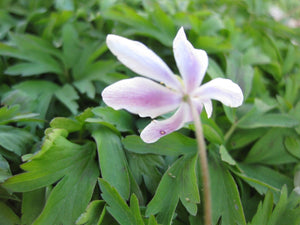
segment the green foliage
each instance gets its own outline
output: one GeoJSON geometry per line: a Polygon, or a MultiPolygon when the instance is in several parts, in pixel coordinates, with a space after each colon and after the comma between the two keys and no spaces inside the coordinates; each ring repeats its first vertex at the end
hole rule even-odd
{"type": "Polygon", "coordinates": [[[214,110],[211,119],[203,112],[201,118],[208,151],[209,170],[211,178],[213,225],[280,225],[285,224],[296,225],[300,223],[299,173],[300,155],[300,62],[299,1],[244,0],[240,1],[152,0],[92,0],[84,1],[74,0],[54,1],[32,0],[25,1],[1,0],[0,5],[0,219],[0,224],[77,224],[118,225],[135,224],[140,225],[199,224],[203,221],[202,182],[200,177],[193,123],[188,124],[182,129],[164,137],[155,143],[145,144],[139,136],[141,130],[150,120],[146,118],[141,119],[123,110],[117,111],[104,105],[101,99],[102,88],[116,81],[137,75],[118,62],[108,50],[105,41],[106,35],[112,33],[141,41],[155,52],[178,74],[172,51],[172,42],[179,27],[184,26],[188,38],[195,47],[207,50],[209,57],[209,67],[203,83],[218,77],[229,78],[240,85],[245,97],[243,105],[235,110],[213,101],[214,110]],[[269,14],[272,5],[278,6],[285,14],[283,19],[277,21],[269,14]],[[296,28],[290,27],[290,19],[299,23],[296,28]]]}

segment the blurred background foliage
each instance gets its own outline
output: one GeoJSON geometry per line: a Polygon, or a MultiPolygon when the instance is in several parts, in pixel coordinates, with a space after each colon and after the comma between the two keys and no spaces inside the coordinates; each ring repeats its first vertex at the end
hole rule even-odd
{"type": "Polygon", "coordinates": [[[287,224],[296,225],[300,223],[299,193],[300,185],[300,25],[300,2],[296,0],[232,0],[164,0],[160,1],[144,0],[55,0],[1,0],[0,8],[0,184],[0,224],[171,224],[200,224],[202,212],[198,187],[201,191],[201,181],[196,173],[198,169],[194,155],[196,143],[193,139],[193,124],[188,124],[179,131],[166,137],[154,144],[147,145],[138,138],[139,132],[149,120],[139,118],[124,111],[115,111],[104,106],[101,100],[101,91],[108,85],[118,80],[136,75],[119,63],[106,47],[105,40],[107,34],[112,33],[141,41],[163,58],[174,72],[178,73],[172,51],[172,42],[179,27],[184,26],[189,40],[195,47],[206,50],[209,56],[209,67],[204,82],[217,77],[227,77],[240,85],[244,92],[245,102],[239,109],[230,109],[214,101],[214,114],[209,120],[203,112],[201,116],[209,151],[210,171],[212,178],[213,218],[214,224],[249,224],[253,225],[272,224],[287,224]],[[171,176],[178,177],[176,182],[171,176]],[[97,181],[100,172],[102,178],[97,181]]]}

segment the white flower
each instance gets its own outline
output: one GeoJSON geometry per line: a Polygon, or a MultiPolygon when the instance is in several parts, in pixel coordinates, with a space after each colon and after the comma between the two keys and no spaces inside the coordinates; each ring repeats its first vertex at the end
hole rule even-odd
{"type": "Polygon", "coordinates": [[[176,110],[174,114],[169,118],[164,120],[153,120],[141,133],[141,137],[144,142],[151,143],[166,135],[183,127],[186,122],[192,121],[191,110],[186,100],[190,98],[200,114],[204,105],[204,107],[209,117],[212,115],[212,99],[219,100],[224,104],[231,107],[237,107],[241,105],[243,101],[243,93],[239,86],[228,79],[218,78],[212,80],[200,86],[208,66],[208,57],[205,50],[195,49],[187,39],[183,28],[180,28],[173,42],[173,49],[176,63],[182,78],[173,74],[167,65],[155,53],[140,42],[130,40],[126,38],[112,34],[108,35],[106,41],[108,47],[115,56],[126,66],[143,77],[138,77],[121,80],[109,86],[103,90],[102,95],[104,102],[116,110],[125,109],[132,113],[137,114],[142,117],[148,117],[155,118],[172,111],[176,110]]]}

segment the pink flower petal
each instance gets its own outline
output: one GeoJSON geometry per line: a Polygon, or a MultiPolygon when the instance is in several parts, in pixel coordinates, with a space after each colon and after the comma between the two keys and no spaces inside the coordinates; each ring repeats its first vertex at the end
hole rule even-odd
{"type": "Polygon", "coordinates": [[[102,93],[103,101],[109,106],[117,110],[121,109],[125,109],[132,113],[138,114],[142,117],[151,116],[149,117],[153,118],[166,113],[174,110],[178,107],[180,103],[182,98],[180,94],[173,91],[151,80],[145,78],[139,77],[134,78],[121,80],[111,85],[104,89],[102,93]]]}
{"type": "Polygon", "coordinates": [[[187,39],[183,28],[180,28],[173,42],[173,49],[176,62],[177,66],[186,86],[187,93],[191,93],[194,89],[200,85],[202,81],[208,66],[208,57],[205,51],[199,49],[195,49],[192,45],[187,39]]]}
{"type": "Polygon", "coordinates": [[[217,78],[208,82],[201,86],[194,92],[194,96],[199,98],[203,103],[210,99],[214,99],[220,101],[225,105],[231,107],[237,107],[241,105],[243,101],[243,94],[241,88],[235,83],[228,79],[221,78],[217,78]]]}
{"type": "Polygon", "coordinates": [[[188,109],[187,104],[182,104],[177,111],[176,111],[174,115],[167,119],[158,121],[159,120],[154,120],[147,126],[144,129],[141,133],[141,137],[143,141],[147,143],[151,143],[155,142],[162,137],[183,127],[185,122],[185,117],[187,114],[188,109]]]}
{"type": "Polygon", "coordinates": [[[135,41],[119,36],[111,34],[107,36],[106,42],[108,47],[113,54],[116,55],[119,61],[132,70],[137,73],[160,82],[164,82],[168,86],[177,89],[181,87],[180,83],[172,72],[162,59],[156,55],[153,51],[148,48],[143,44],[137,41],[135,41]]]}

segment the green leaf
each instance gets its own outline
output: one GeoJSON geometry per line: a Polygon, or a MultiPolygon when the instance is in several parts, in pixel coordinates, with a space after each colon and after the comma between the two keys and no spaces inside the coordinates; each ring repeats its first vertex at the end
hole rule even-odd
{"type": "Polygon", "coordinates": [[[158,222],[164,224],[170,224],[174,214],[179,198],[182,203],[190,214],[196,215],[197,211],[197,205],[200,201],[199,190],[198,192],[196,173],[195,169],[197,157],[197,155],[188,155],[180,158],[167,170],[163,176],[155,194],[153,198],[147,206],[146,215],[147,216],[153,215],[158,213],[157,218],[158,222]]]}
{"type": "Polygon", "coordinates": [[[272,165],[277,164],[281,164],[294,162],[297,160],[287,152],[284,146],[284,140],[287,135],[291,132],[287,129],[275,128],[271,129],[263,136],[256,142],[250,150],[244,161],[246,163],[259,163],[272,165]]]}
{"type": "Polygon", "coordinates": [[[33,143],[35,138],[32,134],[27,131],[20,128],[15,128],[10,126],[0,125],[0,146],[1,146],[9,151],[13,152],[19,156],[25,154],[28,149],[33,143]]]}
{"type": "Polygon", "coordinates": [[[21,224],[20,221],[19,217],[15,214],[15,212],[4,203],[1,200],[0,203],[0,218],[1,224],[10,225],[21,224]]]}
{"type": "Polygon", "coordinates": [[[262,225],[260,224],[273,225],[286,224],[287,220],[289,224],[299,224],[300,220],[299,214],[300,212],[300,205],[299,207],[300,200],[300,196],[292,192],[288,198],[288,192],[286,187],[284,186],[281,191],[279,200],[275,208],[272,203],[272,195],[269,191],[263,203],[259,205],[257,212],[254,216],[252,221],[247,225],[262,225]]]}
{"type": "Polygon", "coordinates": [[[222,161],[223,161],[229,164],[230,165],[236,165],[236,162],[235,161],[228,152],[226,148],[222,145],[221,147],[220,145],[220,154],[222,161]]]}
{"type": "Polygon", "coordinates": [[[158,155],[146,154],[141,154],[129,153],[128,156],[128,160],[129,166],[135,179],[138,182],[139,186],[142,182],[142,178],[143,179],[147,188],[150,192],[154,194],[157,187],[160,181],[162,175],[159,169],[160,167],[160,169],[164,168],[165,164],[165,163],[162,157],[158,155]]]}
{"type": "Polygon", "coordinates": [[[103,219],[105,212],[105,202],[102,200],[95,200],[91,202],[90,202],[85,212],[77,219],[76,224],[77,225],[100,225],[103,219]]]}
{"type": "Polygon", "coordinates": [[[187,137],[179,133],[175,132],[162,138],[154,143],[148,144],[143,142],[139,136],[134,135],[130,135],[123,139],[122,143],[126,149],[132,152],[142,154],[149,154],[147,153],[154,154],[166,155],[177,156],[183,154],[195,153],[197,150],[197,145],[195,140],[187,137]]]}
{"type": "Polygon", "coordinates": [[[50,127],[53,128],[57,128],[66,129],[69,133],[77,131],[80,131],[82,128],[82,124],[79,122],[75,120],[69,118],[59,117],[55,117],[50,123],[50,127]]]}
{"type": "Polygon", "coordinates": [[[95,140],[97,145],[99,164],[101,171],[102,177],[115,187],[124,199],[128,199],[130,194],[130,184],[128,171],[128,167],[124,151],[122,147],[120,137],[115,133],[109,129],[105,127],[101,127],[92,131],[92,135],[95,140]]]}
{"type": "Polygon", "coordinates": [[[0,154],[0,183],[2,183],[8,178],[12,176],[10,169],[9,164],[5,158],[0,154]]]}
{"type": "Polygon", "coordinates": [[[63,46],[63,53],[65,64],[68,69],[72,68],[77,63],[82,52],[80,47],[79,42],[78,34],[73,25],[69,23],[66,23],[63,28],[62,30],[63,46]]]}
{"type": "Polygon", "coordinates": [[[60,89],[55,92],[55,96],[73,113],[71,114],[77,114],[78,112],[78,107],[79,107],[76,101],[79,97],[72,85],[66,84],[60,89]]]}
{"type": "Polygon", "coordinates": [[[109,123],[114,125],[117,129],[118,130],[122,132],[128,132],[128,131],[132,132],[134,129],[133,119],[132,115],[127,112],[123,110],[119,110],[117,111],[109,107],[96,107],[98,108],[94,108],[92,111],[96,116],[100,118],[100,120],[98,121],[109,123]]]}
{"type": "Polygon", "coordinates": [[[238,127],[243,128],[251,128],[270,127],[294,127],[298,125],[299,123],[295,118],[287,114],[272,113],[264,114],[262,115],[261,113],[255,112],[257,113],[254,113],[250,116],[246,118],[241,119],[237,124],[238,127]]]}
{"type": "Polygon", "coordinates": [[[262,204],[260,201],[256,214],[254,215],[252,220],[250,224],[249,222],[248,225],[256,225],[267,224],[268,221],[270,216],[271,216],[273,208],[273,197],[272,192],[268,191],[262,204]]]}
{"type": "Polygon", "coordinates": [[[29,80],[17,84],[13,86],[14,91],[9,93],[4,100],[8,105],[19,104],[21,108],[22,108],[28,112],[34,112],[39,113],[41,119],[44,119],[46,115],[48,109],[52,98],[55,92],[58,90],[59,86],[54,83],[48,81],[38,80],[29,80]]]}
{"type": "Polygon", "coordinates": [[[134,194],[131,196],[130,203],[130,209],[124,200],[120,195],[117,190],[106,181],[103,179],[99,179],[99,184],[102,192],[101,197],[106,201],[108,205],[107,209],[110,213],[120,224],[125,225],[143,225],[144,223],[141,216],[138,204],[138,200],[134,194]]]}
{"type": "Polygon", "coordinates": [[[289,153],[298,158],[299,160],[300,158],[300,142],[299,138],[293,137],[289,136],[291,137],[286,137],[284,141],[285,146],[289,153]]]}
{"type": "Polygon", "coordinates": [[[260,194],[266,194],[269,189],[272,192],[274,197],[274,201],[277,202],[280,196],[280,192],[281,188],[285,185],[287,185],[288,189],[291,190],[293,185],[292,181],[289,177],[271,169],[265,166],[254,164],[249,164],[239,163],[238,166],[241,171],[241,172],[236,174],[239,176],[246,182],[251,186],[255,188],[260,194]]]}
{"type": "Polygon", "coordinates": [[[34,190],[58,182],[53,189],[50,194],[46,204],[42,212],[33,224],[67,224],[74,224],[76,220],[85,209],[92,196],[93,191],[99,172],[95,159],[95,147],[93,143],[89,142],[84,145],[78,145],[70,142],[64,137],[67,135],[65,130],[55,129],[51,129],[46,132],[47,135],[41,150],[30,159],[31,160],[20,167],[27,172],[13,176],[2,185],[9,190],[16,192],[25,192],[34,190]]]}
{"type": "Polygon", "coordinates": [[[123,5],[119,4],[121,5],[116,5],[112,7],[104,12],[103,13],[103,17],[106,19],[111,19],[118,22],[129,25],[133,29],[138,33],[145,34],[148,36],[155,38],[162,43],[167,46],[171,46],[173,41],[174,35],[170,34],[167,34],[161,30],[159,26],[157,28],[154,24],[153,26],[153,21],[150,20],[137,13],[135,9],[129,7],[123,4],[123,5]]]}
{"type": "Polygon", "coordinates": [[[22,224],[32,224],[42,211],[45,204],[46,198],[45,188],[41,188],[32,191],[26,192],[23,193],[22,204],[22,214],[21,221],[22,219],[22,224]]]}
{"type": "Polygon", "coordinates": [[[238,189],[234,179],[227,168],[218,156],[213,155],[209,163],[209,167],[211,183],[210,185],[211,189],[212,203],[212,212],[213,224],[217,224],[217,222],[221,216],[222,225],[230,225],[234,224],[245,225],[246,223],[244,216],[243,207],[240,198],[238,189]]]}

